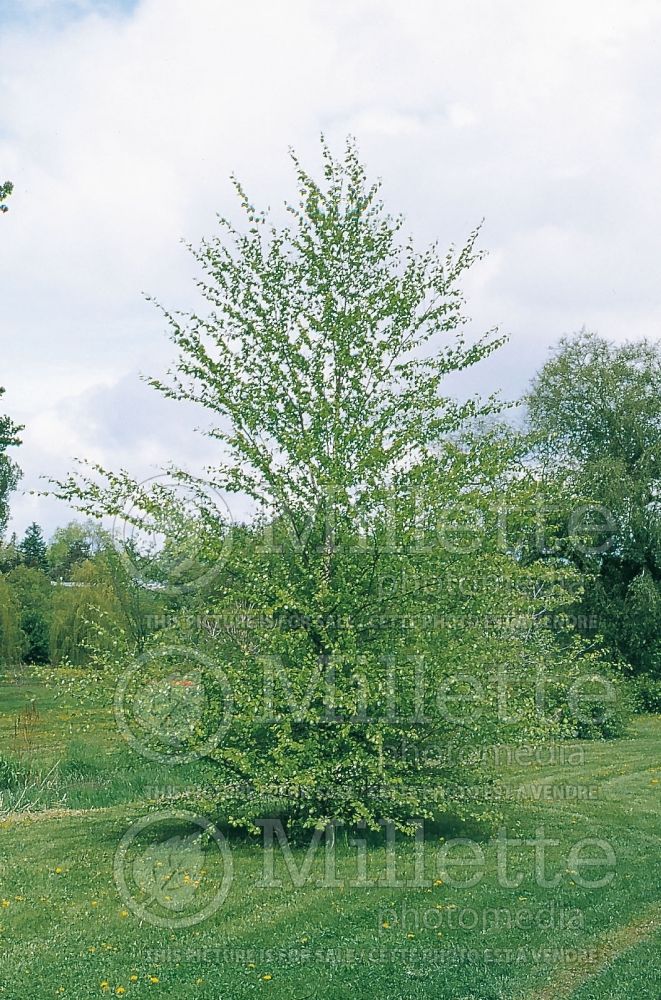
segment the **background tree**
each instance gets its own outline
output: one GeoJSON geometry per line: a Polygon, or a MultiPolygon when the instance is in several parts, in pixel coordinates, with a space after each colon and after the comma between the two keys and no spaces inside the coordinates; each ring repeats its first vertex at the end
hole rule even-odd
{"type": "Polygon", "coordinates": [[[8,206],[4,203],[13,191],[13,185],[11,181],[0,183],[0,213],[6,213],[8,210],[8,206]]]}
{"type": "Polygon", "coordinates": [[[583,331],[572,337],[562,339],[554,354],[537,375],[527,397],[529,426],[536,440],[534,451],[543,477],[562,483],[565,535],[562,548],[584,575],[585,593],[580,608],[586,616],[594,616],[608,642],[635,671],[661,674],[661,349],[657,343],[642,341],[614,345],[592,333],[583,331]]]}
{"type": "Polygon", "coordinates": [[[7,573],[21,563],[21,555],[18,546],[18,538],[14,531],[7,541],[0,541],[0,573],[7,573]]]}
{"type": "MultiPolygon", "coordinates": [[[[8,417],[0,415],[0,538],[3,534],[7,525],[9,511],[8,502],[11,492],[15,489],[20,477],[20,469],[7,453],[8,448],[17,446],[21,443],[18,435],[23,428],[15,423],[8,417]]],[[[0,396],[4,393],[4,389],[0,387],[0,396]]]]}
{"type": "Polygon", "coordinates": [[[0,663],[4,665],[21,663],[25,649],[25,636],[20,625],[20,609],[15,595],[7,580],[6,575],[0,572],[0,663]]]}
{"type": "Polygon", "coordinates": [[[51,575],[54,580],[62,580],[69,581],[74,567],[88,560],[99,548],[101,543],[98,526],[90,522],[84,523],[73,521],[63,527],[56,529],[47,548],[47,560],[51,575]]]}
{"type": "MultiPolygon", "coordinates": [[[[124,666],[131,656],[141,653],[161,611],[159,595],[146,587],[132,575],[124,559],[104,533],[96,529],[90,543],[98,548],[85,560],[77,560],[72,564],[69,581],[54,580],[50,637],[50,652],[53,663],[68,661],[75,665],[89,664],[95,667],[124,666]]],[[[66,532],[66,538],[80,539],[78,532],[66,532]]],[[[85,532],[93,535],[88,525],[85,532]]],[[[63,538],[58,535],[58,545],[63,538]]]]}
{"type": "Polygon", "coordinates": [[[122,630],[121,613],[111,582],[101,568],[92,559],[74,566],[71,581],[53,586],[53,601],[50,640],[50,653],[53,664],[67,662],[77,666],[89,663],[96,656],[104,657],[108,654],[117,655],[118,660],[128,654],[122,630]]]}
{"type": "Polygon", "coordinates": [[[19,550],[22,562],[26,567],[40,570],[46,572],[48,568],[47,552],[47,548],[42,529],[36,522],[32,522],[26,529],[24,536],[19,545],[19,550]]]}
{"type": "Polygon", "coordinates": [[[52,589],[50,580],[46,573],[34,566],[19,565],[8,574],[6,579],[14,596],[19,615],[19,624],[25,639],[23,655],[25,660],[30,663],[46,663],[49,659],[51,608],[52,604],[52,589]]]}

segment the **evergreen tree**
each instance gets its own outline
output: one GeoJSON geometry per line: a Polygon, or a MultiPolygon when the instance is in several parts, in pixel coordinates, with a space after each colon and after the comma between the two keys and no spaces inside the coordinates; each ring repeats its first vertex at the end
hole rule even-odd
{"type": "Polygon", "coordinates": [[[22,540],[19,547],[22,562],[26,567],[38,569],[45,572],[48,568],[47,553],[47,548],[42,529],[36,522],[32,522],[28,527],[22,540]]]}

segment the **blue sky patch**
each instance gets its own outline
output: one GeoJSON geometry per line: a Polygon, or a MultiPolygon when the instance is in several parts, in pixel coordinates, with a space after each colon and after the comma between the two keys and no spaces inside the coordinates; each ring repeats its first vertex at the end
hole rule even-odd
{"type": "Polygon", "coordinates": [[[94,13],[108,16],[129,14],[139,5],[139,0],[0,0],[0,25],[34,25],[39,24],[62,25],[94,13]]]}

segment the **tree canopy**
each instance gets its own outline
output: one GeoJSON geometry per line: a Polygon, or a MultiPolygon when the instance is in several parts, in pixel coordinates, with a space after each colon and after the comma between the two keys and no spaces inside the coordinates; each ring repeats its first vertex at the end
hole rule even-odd
{"type": "MultiPolygon", "coordinates": [[[[19,482],[21,473],[16,463],[7,452],[9,448],[16,447],[20,444],[19,434],[23,428],[15,423],[7,416],[0,415],[0,538],[6,529],[9,513],[9,496],[19,482]]],[[[4,393],[4,389],[0,387],[0,396],[4,393]]]]}
{"type": "Polygon", "coordinates": [[[584,610],[597,617],[609,643],[634,670],[660,674],[661,662],[661,347],[647,340],[612,344],[591,332],[584,331],[561,340],[555,352],[536,377],[527,398],[530,429],[535,437],[535,453],[547,475],[563,481],[568,513],[589,504],[592,526],[583,526],[584,542],[573,545],[570,538],[565,550],[585,574],[584,610]]]}
{"type": "MultiPolygon", "coordinates": [[[[445,770],[433,748],[500,736],[495,678],[500,670],[528,679],[515,694],[528,726],[541,726],[531,678],[542,663],[556,672],[556,704],[547,725],[563,726],[568,679],[594,664],[579,649],[558,640],[544,622],[568,603],[567,568],[525,567],[497,537],[498,506],[505,490],[514,507],[529,502],[534,483],[510,465],[515,448],[506,429],[477,426],[500,410],[496,398],[454,398],[447,389],[448,377],[479,363],[503,343],[495,332],[468,337],[461,283],[479,257],[476,229],[461,248],[442,253],[436,245],[418,250],[379,200],[379,183],[370,183],[352,142],[338,159],[322,144],[323,172],[318,181],[292,156],[298,190],[286,225],[276,226],[235,181],[245,223],[242,229],[222,219],[219,233],[192,251],[203,272],[199,284],[207,309],[187,314],[163,309],[178,356],[168,378],[151,381],[169,399],[197,403],[207,416],[206,432],[218,445],[218,459],[203,477],[169,469],[170,483],[136,483],[128,474],[90,466],[59,484],[56,492],[90,515],[123,514],[132,524],[164,533],[164,568],[180,550],[169,538],[197,538],[199,585],[189,575],[180,587],[212,627],[192,634],[188,647],[207,657],[205,717],[194,732],[215,733],[227,707],[227,689],[233,693],[231,725],[205,755],[219,770],[221,789],[239,780],[253,789],[232,805],[233,822],[250,826],[274,783],[296,791],[286,805],[290,822],[316,826],[335,821],[376,827],[385,818],[410,831],[418,821],[456,798],[453,789],[470,778],[455,766],[445,770]],[[253,509],[241,526],[222,516],[214,498],[230,494],[253,509]],[[445,695],[463,703],[464,717],[449,724],[445,695]],[[481,726],[470,725],[476,687],[480,689],[481,726]],[[180,500],[184,487],[193,497],[192,509],[180,500]],[[526,623],[508,621],[516,607],[526,623]]],[[[180,624],[159,636],[181,648],[189,634],[180,624]]]]}

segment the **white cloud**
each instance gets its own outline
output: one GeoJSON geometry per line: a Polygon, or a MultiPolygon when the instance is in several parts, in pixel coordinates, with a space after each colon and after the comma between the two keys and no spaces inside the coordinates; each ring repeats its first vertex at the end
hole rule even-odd
{"type": "MultiPolygon", "coordinates": [[[[22,458],[29,487],[39,472],[62,474],[74,448],[134,467],[190,454],[184,428],[161,425],[162,410],[127,388],[135,370],[158,370],[171,354],[159,314],[141,298],[148,291],[175,308],[191,301],[193,267],[179,239],[195,240],[215,227],[215,213],[234,210],[228,174],[235,169],[258,200],[277,205],[291,190],[287,146],[316,162],[318,133],[323,129],[334,144],[353,130],[371,170],[384,178],[386,202],[396,211],[403,210],[419,237],[457,243],[485,215],[483,241],[493,254],[469,283],[471,315],[482,327],[499,323],[512,334],[512,346],[475,375],[476,384],[500,380],[508,392],[518,392],[552,340],[585,323],[614,338],[658,334],[659,309],[656,267],[661,214],[656,191],[661,164],[657,42],[661,10],[656,0],[559,0],[553,5],[523,4],[518,0],[330,0],[274,4],[268,0],[142,0],[131,13],[125,3],[83,1],[64,5],[31,0],[25,17],[7,21],[0,42],[0,173],[16,182],[10,212],[0,220],[1,327],[5,407],[28,424],[22,458]],[[142,412],[141,431],[126,414],[142,412]]],[[[18,527],[37,513],[51,528],[64,514],[16,502],[18,527]]]]}

